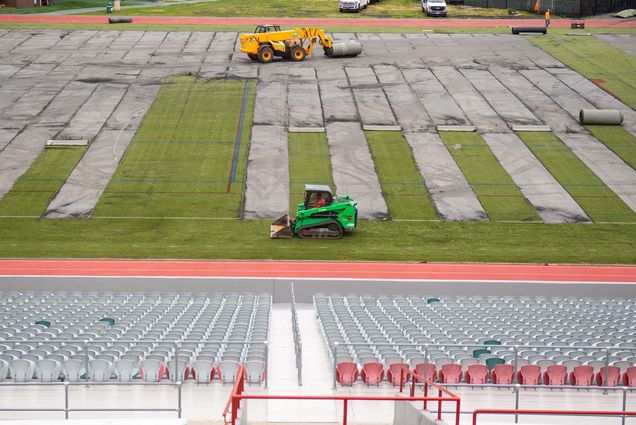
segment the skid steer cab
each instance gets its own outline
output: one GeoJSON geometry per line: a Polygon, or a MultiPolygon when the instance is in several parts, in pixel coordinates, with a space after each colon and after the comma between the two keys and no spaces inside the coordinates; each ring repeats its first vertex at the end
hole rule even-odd
{"type": "Polygon", "coordinates": [[[240,34],[241,51],[247,54],[250,59],[264,63],[268,63],[279,57],[296,62],[303,61],[307,56],[311,55],[315,44],[320,43],[326,56],[355,56],[362,52],[361,44],[357,41],[351,41],[335,43],[321,28],[296,28],[289,30],[281,30],[279,25],[265,24],[256,27],[253,33],[240,34]]]}
{"type": "Polygon", "coordinates": [[[296,217],[292,220],[287,213],[272,223],[270,230],[270,237],[274,239],[281,238],[291,238],[295,235],[302,238],[341,239],[346,231],[352,231],[357,225],[357,204],[348,196],[333,196],[329,186],[306,184],[304,202],[297,206],[296,217]]]}

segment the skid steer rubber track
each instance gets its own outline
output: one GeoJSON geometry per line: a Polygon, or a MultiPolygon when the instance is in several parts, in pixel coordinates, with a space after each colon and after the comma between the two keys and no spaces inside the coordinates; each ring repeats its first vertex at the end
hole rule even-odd
{"type": "Polygon", "coordinates": [[[317,224],[303,227],[296,233],[300,238],[307,239],[311,238],[330,239],[339,239],[343,237],[344,232],[341,225],[336,221],[329,221],[317,224]]]}

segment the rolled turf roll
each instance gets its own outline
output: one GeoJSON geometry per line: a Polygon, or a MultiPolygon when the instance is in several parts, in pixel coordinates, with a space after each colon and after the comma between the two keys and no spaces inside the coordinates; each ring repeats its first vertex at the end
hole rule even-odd
{"type": "Polygon", "coordinates": [[[110,24],[121,23],[132,23],[132,18],[130,17],[116,16],[112,16],[110,17],[109,18],[109,22],[110,24]]]}
{"type": "Polygon", "coordinates": [[[581,124],[589,124],[612,125],[620,125],[623,120],[623,116],[621,111],[613,109],[600,109],[596,110],[592,109],[581,109],[579,113],[579,120],[581,124]]]}
{"type": "Polygon", "coordinates": [[[348,40],[342,41],[333,42],[331,48],[325,50],[325,55],[332,57],[357,56],[362,52],[362,45],[359,41],[355,40],[348,40]]]}

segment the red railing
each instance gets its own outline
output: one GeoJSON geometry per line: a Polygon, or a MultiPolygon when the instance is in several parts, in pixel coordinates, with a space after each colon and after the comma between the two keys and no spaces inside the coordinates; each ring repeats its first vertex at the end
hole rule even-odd
{"type": "Polygon", "coordinates": [[[236,372],[235,378],[235,382],[231,393],[222,415],[225,423],[235,425],[239,408],[240,408],[240,399],[235,398],[241,395],[244,390],[245,381],[247,378],[247,374],[244,365],[240,364],[239,365],[236,372]],[[227,419],[227,415],[229,411],[231,414],[231,418],[229,422],[227,419]]]}
{"type": "Polygon", "coordinates": [[[477,425],[477,416],[480,414],[503,414],[526,415],[548,415],[579,416],[636,416],[636,411],[598,411],[576,410],[551,410],[529,409],[478,409],[473,411],[472,418],[472,424],[477,425]]]}
{"type": "MultiPolygon", "coordinates": [[[[226,424],[236,425],[238,412],[242,400],[247,399],[274,400],[343,400],[343,425],[347,425],[348,417],[348,405],[349,401],[423,401],[425,410],[428,401],[438,401],[438,419],[441,419],[442,409],[442,402],[447,401],[454,402],[456,406],[456,419],[455,424],[459,425],[460,413],[460,398],[443,387],[426,380],[413,372],[409,371],[414,380],[411,386],[411,393],[409,397],[391,396],[366,396],[344,395],[307,396],[293,395],[244,394],[244,382],[247,376],[244,366],[240,364],[236,374],[236,380],[228,401],[223,412],[223,416],[226,424]],[[425,384],[425,395],[420,397],[415,397],[415,383],[421,381],[425,384]],[[428,386],[431,385],[439,390],[439,396],[428,396],[428,386]],[[230,412],[230,420],[228,421],[227,416],[230,412]],[[442,397],[446,393],[449,397],[442,397]]],[[[404,369],[401,372],[401,378],[400,393],[403,389],[404,377],[404,369]]]]}
{"type": "Polygon", "coordinates": [[[411,370],[403,366],[400,371],[400,393],[403,392],[404,383],[408,383],[409,374],[411,381],[410,396],[415,397],[415,388],[417,383],[423,383],[424,385],[423,410],[427,410],[427,401],[436,401],[428,396],[429,385],[438,390],[438,395],[437,399],[438,403],[437,414],[437,420],[442,421],[442,402],[447,401],[454,402],[456,410],[455,415],[455,424],[459,425],[461,413],[461,399],[455,394],[442,386],[435,383],[416,373],[415,370],[411,370]],[[442,398],[443,394],[447,394],[448,398],[442,398]],[[403,377],[407,376],[406,381],[403,377]]]}

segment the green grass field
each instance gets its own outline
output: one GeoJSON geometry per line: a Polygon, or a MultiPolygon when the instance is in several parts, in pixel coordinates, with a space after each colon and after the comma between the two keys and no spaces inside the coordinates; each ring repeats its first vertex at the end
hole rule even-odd
{"type": "Polygon", "coordinates": [[[169,78],[162,87],[95,210],[93,216],[111,216],[138,217],[145,216],[238,218],[242,211],[247,152],[251,131],[251,120],[256,83],[236,80],[198,80],[193,77],[178,76],[169,78]],[[244,121],[239,125],[244,95],[246,95],[244,121]],[[240,145],[236,145],[239,132],[241,132],[240,145]]]}
{"type": "Polygon", "coordinates": [[[454,132],[440,132],[441,137],[469,183],[491,220],[502,221],[539,221],[540,219],[536,212],[500,164],[483,139],[476,133],[454,132]]]}
{"type": "Polygon", "coordinates": [[[290,175],[290,207],[289,211],[294,215],[297,205],[303,202],[304,190],[304,184],[325,184],[334,189],[330,157],[326,136],[324,133],[289,133],[288,138],[289,163],[290,175]]]}
{"type": "Polygon", "coordinates": [[[529,37],[528,40],[568,66],[589,79],[598,81],[598,85],[634,109],[636,109],[636,80],[633,75],[636,68],[636,57],[622,51],[594,37],[570,37],[559,34],[552,34],[552,29],[550,34],[543,37],[529,37]]]}
{"type": "MultiPolygon", "coordinates": [[[[262,17],[278,17],[282,18],[297,17],[336,18],[340,17],[353,18],[422,18],[426,17],[422,10],[419,2],[412,0],[391,0],[370,4],[368,8],[358,13],[340,14],[337,1],[333,0],[314,0],[307,2],[290,3],[285,0],[255,0],[248,2],[241,0],[217,0],[219,1],[190,4],[166,5],[154,7],[124,10],[118,13],[128,15],[157,16],[239,16],[262,17]]],[[[481,8],[464,6],[449,5],[448,17],[461,18],[488,17],[508,17],[508,9],[481,8]]],[[[521,16],[530,16],[523,11],[521,16]]]]}
{"type": "Polygon", "coordinates": [[[631,222],[636,221],[636,214],[589,169],[567,146],[551,133],[531,132],[519,132],[518,135],[548,170],[584,210],[593,221],[608,222],[631,222]]]}
{"type": "MultiPolygon", "coordinates": [[[[246,81],[232,80],[208,81],[183,76],[170,78],[163,87],[90,219],[37,219],[84,151],[47,149],[0,204],[0,257],[309,259],[339,260],[468,261],[555,263],[610,263],[633,264],[636,260],[636,226],[628,224],[543,224],[478,135],[443,134],[444,140],[494,221],[485,223],[421,222],[396,221],[362,222],[357,230],[340,241],[268,240],[268,221],[238,219],[241,208],[255,84],[250,81],[235,178],[230,186],[232,159],[246,81]],[[527,223],[509,223],[502,220],[531,220],[527,223]]],[[[398,218],[414,210],[404,186],[389,187],[388,182],[421,180],[405,140],[397,135],[367,136],[391,211],[398,218]]],[[[308,180],[318,183],[332,180],[325,135],[291,134],[289,140],[292,204],[308,180]],[[306,161],[306,152],[312,153],[312,161],[306,161]]],[[[598,195],[597,189],[581,189],[577,184],[597,184],[586,168],[569,156],[545,150],[538,154],[547,166],[555,167],[554,175],[581,199],[598,195]]],[[[634,138],[619,128],[588,128],[626,160],[633,157],[634,138]]],[[[598,221],[605,214],[623,214],[612,192],[600,191],[601,200],[579,200],[598,221]]],[[[157,26],[157,30],[193,29],[197,26],[157,26]]],[[[421,183],[416,197],[422,201],[429,199],[421,183]]],[[[148,29],[141,26],[103,26],[109,29],[148,29]]],[[[575,63],[587,60],[574,54],[566,59],[575,63]]],[[[526,142],[538,149],[543,140],[526,142]]],[[[404,31],[404,28],[381,28],[390,31],[404,31]]],[[[456,32],[473,32],[465,27],[456,32]]],[[[220,27],[203,27],[210,31],[220,27]]]]}
{"type": "Polygon", "coordinates": [[[48,206],[85,152],[87,147],[76,146],[74,147],[58,147],[46,148],[30,168],[16,183],[11,189],[0,201],[0,216],[40,216],[44,214],[48,206]]]}
{"type": "MultiPolygon", "coordinates": [[[[23,14],[46,13],[67,10],[100,7],[105,9],[107,1],[101,0],[55,0],[53,5],[49,6],[29,8],[25,9],[5,8],[0,8],[0,14],[23,14]]],[[[128,1],[122,1],[122,6],[140,4],[140,2],[128,1]]]]}
{"type": "Polygon", "coordinates": [[[437,222],[361,222],[356,232],[338,241],[302,240],[269,240],[269,222],[254,220],[100,219],[65,219],[1,218],[0,225],[1,240],[0,257],[15,258],[120,258],[261,259],[334,260],[501,262],[526,263],[577,263],[636,264],[636,225],[577,224],[505,223],[492,222],[478,223],[437,222]]]}
{"type": "Polygon", "coordinates": [[[636,137],[619,126],[587,125],[586,129],[602,142],[624,161],[633,168],[636,168],[636,137]]]}
{"type": "Polygon", "coordinates": [[[438,219],[436,211],[425,187],[423,179],[415,162],[409,145],[401,132],[379,131],[366,131],[365,133],[385,199],[392,219],[419,220],[434,220],[438,219]]]}
{"type": "MultiPolygon", "coordinates": [[[[220,31],[237,32],[250,32],[254,30],[254,25],[235,25],[201,24],[197,25],[183,24],[118,24],[60,23],[31,22],[27,23],[0,22],[0,29],[47,29],[88,30],[133,31],[185,31],[208,32],[220,31]]],[[[336,25],[324,25],[320,27],[329,32],[395,33],[450,33],[473,34],[510,34],[510,29],[504,26],[498,27],[437,27],[423,28],[419,26],[408,27],[394,26],[358,26],[336,25]]],[[[596,34],[636,34],[636,27],[601,27],[587,29],[585,31],[596,34]]],[[[564,28],[555,28],[550,30],[553,37],[565,37],[565,33],[571,30],[564,28]]]]}

